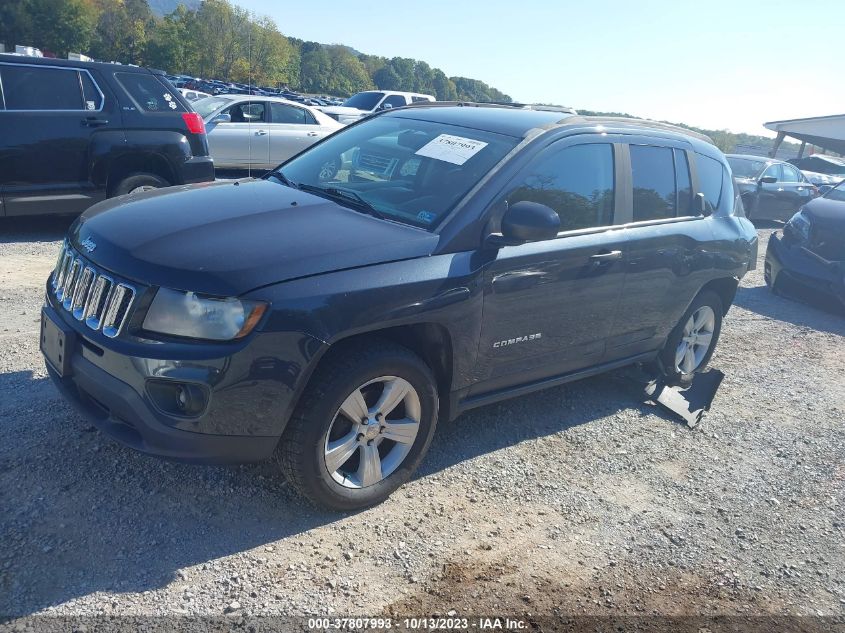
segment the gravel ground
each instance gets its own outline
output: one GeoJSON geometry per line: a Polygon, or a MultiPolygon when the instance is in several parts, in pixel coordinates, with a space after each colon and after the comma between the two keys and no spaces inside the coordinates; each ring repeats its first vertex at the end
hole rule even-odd
{"type": "Polygon", "coordinates": [[[747,615],[776,614],[842,616],[845,612],[845,414],[845,318],[769,294],[762,281],[762,258],[771,229],[761,229],[760,265],[744,279],[712,363],[727,375],[711,411],[696,429],[688,429],[655,407],[641,403],[613,377],[597,377],[471,412],[440,429],[419,475],[380,507],[347,516],[320,512],[301,504],[269,464],[228,468],[181,465],[139,455],[105,438],[66,405],[48,381],[38,349],[37,333],[43,286],[68,220],[39,220],[0,226],[0,615],[134,615],[401,615],[491,613],[517,615],[747,615]]]}

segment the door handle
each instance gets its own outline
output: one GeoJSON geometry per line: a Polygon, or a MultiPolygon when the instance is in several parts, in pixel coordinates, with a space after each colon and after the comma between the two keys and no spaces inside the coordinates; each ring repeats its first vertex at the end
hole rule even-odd
{"type": "Polygon", "coordinates": [[[598,263],[603,263],[609,261],[613,261],[618,260],[622,258],[622,251],[620,250],[608,251],[610,252],[594,254],[589,258],[591,262],[598,263]]]}
{"type": "Polygon", "coordinates": [[[83,127],[97,127],[107,125],[109,121],[105,119],[93,117],[87,117],[80,122],[83,127]]]}
{"type": "Polygon", "coordinates": [[[317,132],[312,132],[314,131],[306,133],[308,134],[306,135],[310,137],[315,137],[319,135],[319,133],[317,132]]]}
{"type": "Polygon", "coordinates": [[[267,131],[263,130],[259,130],[255,132],[256,137],[257,136],[262,136],[267,134],[267,131]]]}

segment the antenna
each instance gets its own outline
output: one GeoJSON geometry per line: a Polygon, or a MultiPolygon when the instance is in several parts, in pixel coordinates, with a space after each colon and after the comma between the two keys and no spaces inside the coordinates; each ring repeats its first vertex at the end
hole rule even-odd
{"type": "MultiPolygon", "coordinates": [[[[251,52],[252,13],[248,10],[247,15],[248,53],[248,97],[252,97],[252,75],[251,52]]],[[[248,120],[248,177],[251,178],[252,150],[251,144],[252,140],[252,120],[250,116],[248,120]]],[[[252,101],[250,98],[247,103],[252,105],[252,101]]]]}

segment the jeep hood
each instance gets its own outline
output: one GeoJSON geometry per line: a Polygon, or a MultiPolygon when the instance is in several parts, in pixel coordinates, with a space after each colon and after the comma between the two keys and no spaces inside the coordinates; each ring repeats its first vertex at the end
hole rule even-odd
{"type": "Polygon", "coordinates": [[[268,180],[250,180],[189,185],[111,199],[91,207],[71,227],[69,239],[74,248],[100,266],[120,276],[145,284],[223,296],[236,296],[265,285],[327,272],[431,255],[439,237],[424,230],[371,217],[324,199],[268,180]]]}

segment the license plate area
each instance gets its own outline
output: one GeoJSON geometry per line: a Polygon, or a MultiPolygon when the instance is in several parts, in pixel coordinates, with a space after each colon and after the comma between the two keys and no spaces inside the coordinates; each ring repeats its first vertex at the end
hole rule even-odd
{"type": "Polygon", "coordinates": [[[71,362],[75,344],[75,332],[66,325],[60,322],[50,307],[43,307],[41,316],[40,348],[47,361],[61,377],[69,376],[71,372],[71,362]]]}

